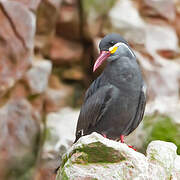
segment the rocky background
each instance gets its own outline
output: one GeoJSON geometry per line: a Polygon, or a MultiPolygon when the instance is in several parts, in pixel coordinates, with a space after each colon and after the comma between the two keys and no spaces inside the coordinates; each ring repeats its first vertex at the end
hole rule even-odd
{"type": "Polygon", "coordinates": [[[60,162],[60,156],[72,145],[76,123],[85,90],[102,69],[93,74],[92,69],[94,61],[98,53],[98,41],[106,34],[112,32],[120,33],[130,44],[136,55],[148,87],[148,102],[144,121],[134,133],[126,139],[127,143],[135,146],[139,151],[144,152],[149,142],[153,140],[161,140],[173,142],[178,146],[177,153],[180,154],[180,54],[179,46],[180,32],[180,0],[78,0],[0,0],[0,179],[14,180],[51,180],[55,179],[54,170],[60,162]]]}

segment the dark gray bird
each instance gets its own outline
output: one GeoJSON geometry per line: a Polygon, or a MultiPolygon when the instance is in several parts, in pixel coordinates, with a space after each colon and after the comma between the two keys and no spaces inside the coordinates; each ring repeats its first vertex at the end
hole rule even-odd
{"type": "Polygon", "coordinates": [[[81,109],[77,125],[76,134],[76,138],[75,143],[82,135],[87,135],[93,132],[97,132],[103,135],[108,138],[113,139],[121,139],[121,142],[124,142],[123,138],[128,135],[137,128],[143,117],[146,102],[145,87],[142,77],[140,69],[137,63],[136,58],[133,52],[126,41],[118,34],[113,33],[105,36],[101,41],[99,45],[100,50],[100,54],[95,63],[93,71],[94,71],[101,65],[103,61],[107,60],[107,64],[106,67],[99,77],[92,83],[86,92],[84,102],[81,109]]]}

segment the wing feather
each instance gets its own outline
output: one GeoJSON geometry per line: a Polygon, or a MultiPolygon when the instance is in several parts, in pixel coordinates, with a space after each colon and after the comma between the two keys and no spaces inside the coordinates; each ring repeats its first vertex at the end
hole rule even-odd
{"type": "Polygon", "coordinates": [[[87,134],[89,129],[94,127],[101,119],[106,109],[107,105],[106,105],[111,98],[111,94],[112,92],[113,86],[109,84],[105,86],[98,86],[98,82],[95,83],[97,84],[92,84],[90,88],[88,90],[85,97],[84,103],[81,108],[80,114],[78,120],[76,131],[76,138],[75,143],[82,135],[86,135],[87,134]]]}
{"type": "Polygon", "coordinates": [[[135,130],[142,120],[143,119],[146,103],[146,86],[143,82],[143,85],[141,89],[139,100],[139,102],[136,114],[134,120],[133,119],[133,124],[132,124],[130,132],[128,134],[132,132],[134,130],[135,130]]]}

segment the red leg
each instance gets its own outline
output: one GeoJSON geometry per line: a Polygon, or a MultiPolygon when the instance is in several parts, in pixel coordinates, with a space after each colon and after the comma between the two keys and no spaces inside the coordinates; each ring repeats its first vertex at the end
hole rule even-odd
{"type": "Polygon", "coordinates": [[[121,143],[124,143],[124,135],[121,135],[120,137],[121,143]]]}
{"type": "Polygon", "coordinates": [[[136,151],[137,151],[137,150],[133,148],[133,147],[128,145],[128,147],[136,151]]]}
{"type": "Polygon", "coordinates": [[[106,134],[102,134],[104,138],[107,138],[106,134]]]}

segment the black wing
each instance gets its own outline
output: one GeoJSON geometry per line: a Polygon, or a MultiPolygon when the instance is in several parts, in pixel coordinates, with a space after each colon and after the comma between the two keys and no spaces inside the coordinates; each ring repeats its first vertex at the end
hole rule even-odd
{"type": "Polygon", "coordinates": [[[103,115],[107,107],[106,105],[111,98],[111,93],[113,89],[113,86],[109,84],[107,85],[100,84],[100,82],[104,81],[102,76],[101,76],[95,80],[91,85],[87,91],[85,97],[84,104],[82,105],[80,113],[76,130],[76,138],[75,143],[82,135],[86,135],[87,134],[89,129],[95,126],[99,121],[103,115]]]}
{"type": "Polygon", "coordinates": [[[144,83],[141,89],[139,100],[139,102],[136,114],[132,125],[131,128],[130,132],[127,134],[129,134],[134,130],[135,130],[142,120],[143,119],[146,103],[146,86],[144,83]]]}
{"type": "Polygon", "coordinates": [[[93,82],[90,86],[86,92],[84,100],[85,103],[86,101],[86,100],[94,94],[100,87],[104,86],[104,85],[107,81],[103,74],[103,73],[99,76],[97,76],[99,77],[95,80],[93,82]]]}

